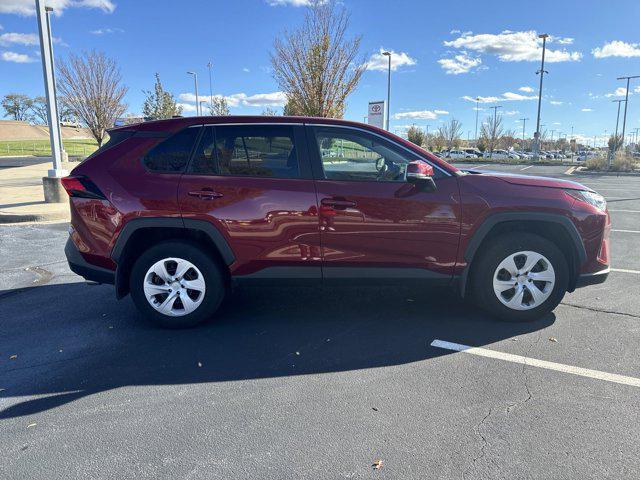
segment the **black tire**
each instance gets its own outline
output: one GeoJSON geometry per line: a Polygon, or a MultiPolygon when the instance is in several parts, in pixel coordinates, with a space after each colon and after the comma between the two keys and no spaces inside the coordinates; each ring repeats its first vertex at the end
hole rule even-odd
{"type": "Polygon", "coordinates": [[[196,244],[186,241],[168,241],[156,245],[150,248],[139,257],[133,266],[130,278],[130,290],[133,301],[139,311],[153,324],[160,327],[173,329],[193,327],[212,318],[225,297],[227,289],[224,275],[214,259],[206,253],[196,244]],[[200,271],[205,282],[204,298],[198,307],[191,313],[179,316],[170,316],[161,313],[151,306],[145,295],[143,286],[147,272],[152,265],[161,260],[170,257],[179,258],[189,261],[200,271]]]}
{"type": "Polygon", "coordinates": [[[559,304],[567,290],[569,282],[569,270],[567,260],[561,250],[552,242],[535,234],[525,233],[513,233],[507,235],[490,238],[485,244],[482,251],[478,252],[472,266],[471,285],[472,297],[476,305],[501,320],[515,322],[523,322],[537,320],[553,310],[559,304]],[[516,310],[506,306],[499,299],[494,290],[493,283],[494,275],[499,264],[510,255],[522,251],[531,251],[541,254],[548,259],[555,273],[555,283],[549,297],[538,306],[527,310],[516,310]]]}

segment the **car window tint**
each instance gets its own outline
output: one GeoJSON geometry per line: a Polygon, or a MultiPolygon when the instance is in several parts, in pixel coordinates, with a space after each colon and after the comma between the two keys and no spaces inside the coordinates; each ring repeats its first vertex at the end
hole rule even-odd
{"type": "Polygon", "coordinates": [[[329,128],[316,130],[316,138],[325,178],[331,180],[358,181],[405,181],[406,167],[411,160],[415,160],[417,156],[410,159],[408,154],[401,153],[389,144],[369,134],[329,128]]]}
{"type": "Polygon", "coordinates": [[[163,141],[148,152],[145,156],[143,160],[144,165],[151,171],[163,173],[178,173],[184,171],[188,161],[194,143],[201,128],[195,127],[191,127],[183,130],[163,141]]]}
{"type": "Polygon", "coordinates": [[[227,126],[207,127],[195,155],[190,171],[193,173],[219,175],[271,177],[278,178],[295,178],[299,177],[298,161],[294,141],[292,128],[288,126],[227,126]]]}

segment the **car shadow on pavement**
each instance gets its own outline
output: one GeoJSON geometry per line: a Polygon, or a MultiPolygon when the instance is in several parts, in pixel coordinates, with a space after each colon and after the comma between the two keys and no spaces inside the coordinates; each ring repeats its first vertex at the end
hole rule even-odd
{"type": "Polygon", "coordinates": [[[281,288],[244,289],[234,292],[212,323],[190,330],[160,330],[142,321],[129,298],[116,302],[112,287],[67,283],[11,292],[0,297],[3,314],[0,324],[1,351],[0,370],[0,418],[11,418],[45,411],[89,395],[126,386],[191,384],[220,382],[370,369],[423,361],[452,352],[429,346],[434,339],[480,346],[545,328],[556,320],[553,314],[532,323],[503,323],[490,318],[473,307],[464,305],[453,295],[441,290],[378,288],[281,288]]]}

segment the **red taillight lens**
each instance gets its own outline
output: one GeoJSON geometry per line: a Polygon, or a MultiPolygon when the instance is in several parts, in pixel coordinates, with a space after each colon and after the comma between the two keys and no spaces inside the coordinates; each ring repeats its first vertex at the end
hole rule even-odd
{"type": "Polygon", "coordinates": [[[70,176],[62,178],[61,182],[70,197],[82,198],[105,199],[104,195],[102,193],[92,181],[83,176],[70,176]]]}

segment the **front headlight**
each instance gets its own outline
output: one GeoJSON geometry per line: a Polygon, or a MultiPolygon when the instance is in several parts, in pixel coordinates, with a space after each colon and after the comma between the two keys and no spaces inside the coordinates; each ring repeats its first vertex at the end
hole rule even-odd
{"type": "Polygon", "coordinates": [[[605,198],[601,195],[597,193],[583,190],[573,190],[568,192],[567,192],[573,197],[580,201],[583,201],[596,208],[604,212],[606,209],[606,202],[605,198]]]}

